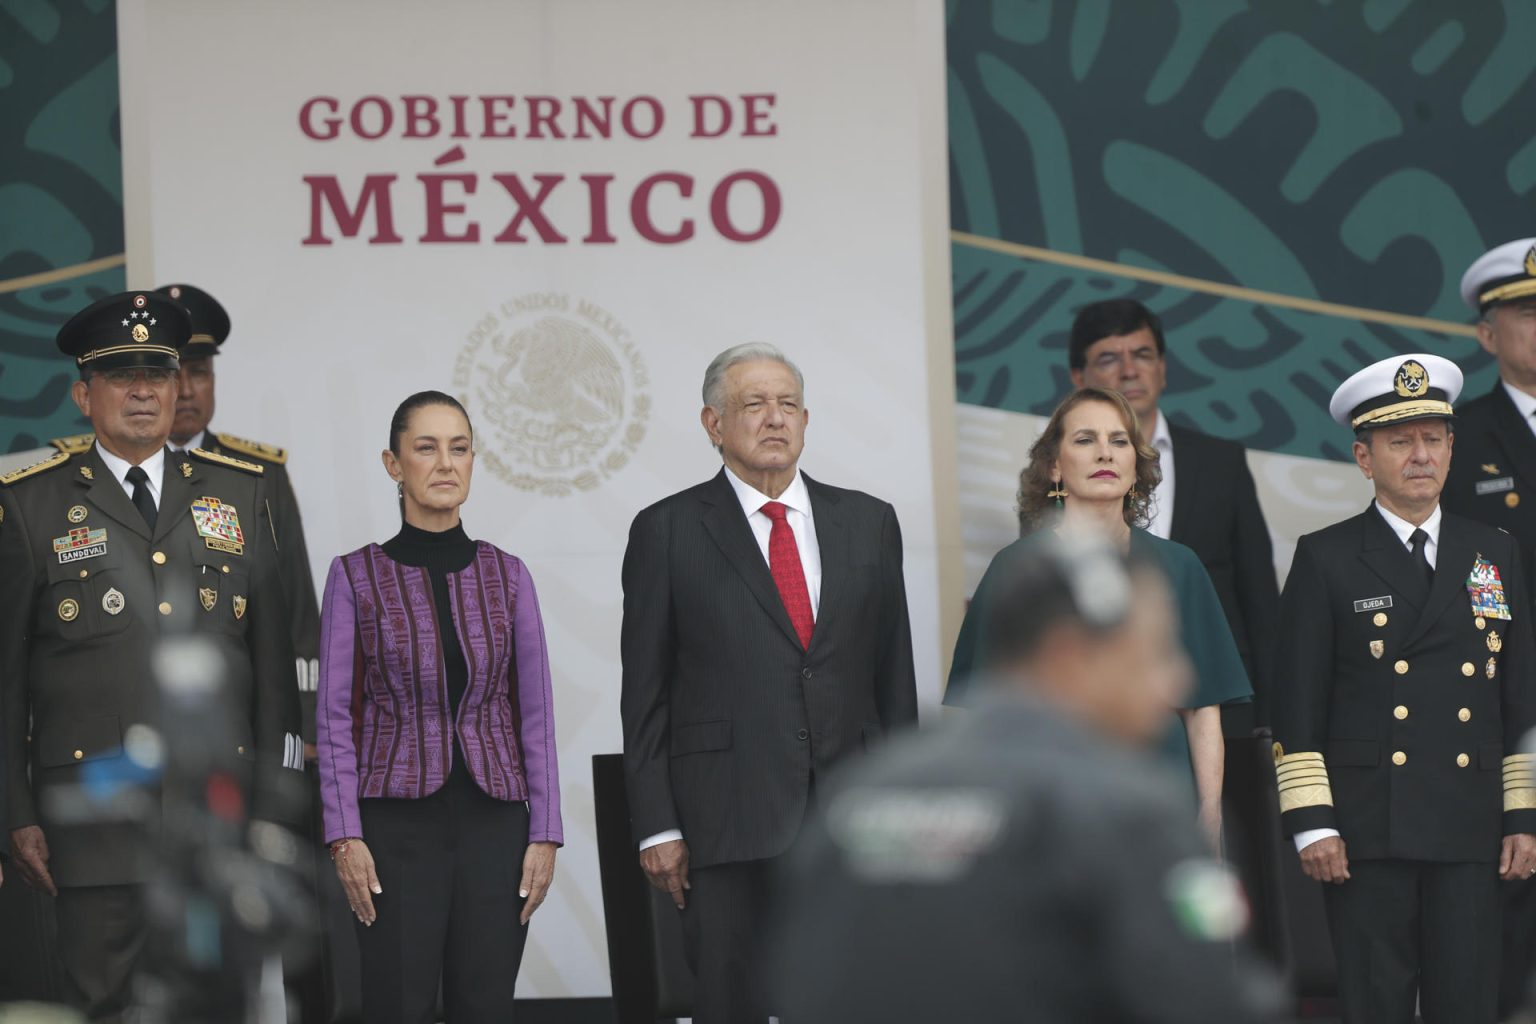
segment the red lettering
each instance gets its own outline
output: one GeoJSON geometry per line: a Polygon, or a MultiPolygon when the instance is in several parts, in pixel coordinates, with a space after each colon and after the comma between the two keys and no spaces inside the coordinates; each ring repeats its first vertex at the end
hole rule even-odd
{"type": "Polygon", "coordinates": [[[393,124],[394,115],[392,107],[384,97],[374,95],[361,98],[354,104],[350,113],[350,125],[354,134],[365,140],[376,140],[388,133],[393,124]],[[370,104],[378,110],[378,128],[371,133],[365,129],[364,112],[370,104]]]}
{"type": "Polygon", "coordinates": [[[631,138],[648,139],[655,136],[662,128],[665,119],[663,107],[654,97],[640,96],[628,100],[624,105],[621,112],[621,123],[624,130],[631,138]],[[649,111],[650,128],[649,132],[641,132],[637,126],[638,119],[636,114],[637,108],[643,108],[649,111]]]}
{"type": "Polygon", "coordinates": [[[581,180],[587,184],[589,195],[589,232],[581,241],[587,244],[613,244],[618,240],[610,233],[608,221],[608,187],[615,176],[609,174],[590,174],[581,176],[581,180]]]}
{"type": "Polygon", "coordinates": [[[584,139],[592,137],[586,128],[589,124],[596,129],[597,137],[607,139],[611,137],[612,106],[615,97],[606,96],[597,98],[602,106],[601,113],[592,107],[590,101],[583,97],[575,98],[576,122],[573,138],[584,139]]]}
{"type": "Polygon", "coordinates": [[[544,130],[548,129],[551,138],[562,139],[566,137],[555,120],[559,116],[561,104],[557,98],[544,96],[525,97],[525,104],[529,111],[529,125],[525,138],[545,138],[544,130]]]}
{"type": "Polygon", "coordinates": [[[349,210],[337,178],[333,175],[306,175],[303,179],[310,188],[310,234],[302,241],[303,245],[329,245],[334,243],[324,233],[322,225],[322,209],[328,205],[341,237],[357,237],[370,206],[374,211],[374,234],[369,240],[369,244],[400,244],[403,240],[394,230],[392,216],[391,187],[396,175],[378,174],[366,176],[356,205],[349,210]]]}
{"type": "Polygon", "coordinates": [[[317,96],[306,101],[300,109],[299,120],[301,131],[307,136],[313,139],[323,141],[334,139],[338,136],[341,119],[336,116],[339,110],[339,102],[335,97],[317,96]],[[324,132],[316,131],[313,119],[313,108],[321,105],[328,106],[330,116],[323,118],[320,123],[324,127],[324,132]]]}
{"type": "Polygon", "coordinates": [[[690,239],[694,233],[694,224],[691,218],[683,217],[677,231],[669,233],[660,231],[655,225],[650,212],[650,195],[655,186],[663,182],[677,185],[681,198],[689,198],[693,190],[693,177],[673,172],[665,172],[649,176],[640,183],[632,197],[630,207],[631,218],[638,233],[647,240],[659,244],[676,244],[690,239]]]}
{"type": "Polygon", "coordinates": [[[441,123],[437,115],[437,102],[435,98],[425,95],[402,95],[402,101],[405,123],[404,138],[432,138],[441,131],[441,123]],[[422,130],[425,125],[427,130],[422,130]]]}
{"type": "Polygon", "coordinates": [[[730,103],[725,97],[717,95],[692,95],[688,97],[693,107],[693,129],[689,137],[696,138],[716,138],[726,133],[730,128],[733,117],[730,103]],[[705,126],[709,116],[707,112],[710,106],[714,108],[717,127],[712,130],[705,126]]]}
{"type": "Polygon", "coordinates": [[[419,241],[423,243],[476,243],[480,236],[479,224],[470,222],[461,234],[449,234],[445,222],[447,215],[463,215],[467,207],[462,203],[449,204],[444,201],[444,186],[451,182],[463,186],[465,195],[474,195],[477,183],[477,176],[473,174],[425,174],[417,176],[424,188],[427,226],[419,241]]]}
{"type": "Polygon", "coordinates": [[[742,133],[743,137],[764,136],[773,136],[777,134],[777,124],[767,123],[767,130],[758,129],[758,122],[766,122],[771,115],[769,109],[758,109],[759,102],[766,108],[771,108],[776,102],[776,94],[742,94],[745,127],[742,133]]]}
{"type": "Polygon", "coordinates": [[[739,171],[721,180],[712,193],[710,208],[711,220],[717,232],[726,239],[738,242],[752,242],[763,238],[773,230],[781,215],[782,203],[780,194],[774,182],[764,174],[753,171],[739,171]],[[746,232],[737,229],[730,218],[729,199],[731,189],[737,182],[750,182],[757,186],[762,205],[762,222],[756,231],[746,232]]]}
{"type": "Polygon", "coordinates": [[[551,192],[563,179],[562,175],[542,174],[533,176],[539,187],[537,196],[530,196],[516,174],[495,174],[494,179],[501,184],[517,206],[517,211],[504,229],[494,238],[495,242],[522,243],[527,241],[518,230],[523,221],[529,221],[544,243],[563,243],[568,240],[556,230],[543,213],[541,208],[551,192]]]}
{"type": "Polygon", "coordinates": [[[483,120],[481,138],[516,138],[516,130],[515,126],[507,125],[505,132],[497,132],[499,123],[510,116],[515,97],[511,96],[480,96],[483,120]],[[504,104],[507,109],[499,111],[495,109],[497,104],[504,104]]]}

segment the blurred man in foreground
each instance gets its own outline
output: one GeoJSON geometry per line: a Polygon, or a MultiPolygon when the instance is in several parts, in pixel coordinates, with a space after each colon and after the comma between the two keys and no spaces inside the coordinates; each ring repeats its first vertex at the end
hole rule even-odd
{"type": "Polygon", "coordinates": [[[1023,548],[994,605],[997,629],[989,713],[954,719],[947,728],[907,738],[832,781],[821,818],[805,833],[776,937],[773,967],[786,1020],[811,1022],[962,1020],[966,1022],[1124,1020],[1225,1024],[1277,1020],[1282,995],[1276,981],[1230,944],[1246,922],[1246,905],[1234,879],[1209,857],[1176,789],[1137,748],[1162,735],[1167,713],[1189,686],[1190,668],[1178,644],[1169,586],[1144,558],[1091,542],[1055,540],[1023,548]]]}

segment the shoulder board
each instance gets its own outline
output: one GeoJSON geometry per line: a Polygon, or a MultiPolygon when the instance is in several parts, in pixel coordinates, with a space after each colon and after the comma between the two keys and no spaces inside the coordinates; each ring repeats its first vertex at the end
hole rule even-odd
{"type": "Polygon", "coordinates": [[[94,433],[85,433],[55,439],[49,442],[50,446],[61,452],[72,454],[81,454],[88,450],[94,443],[95,439],[94,433]]]}
{"type": "Polygon", "coordinates": [[[199,448],[190,450],[188,454],[203,461],[235,468],[258,476],[264,474],[264,468],[260,465],[199,448]]]}
{"type": "Polygon", "coordinates": [[[71,456],[69,452],[59,451],[47,458],[34,464],[0,476],[0,485],[10,485],[32,476],[64,464],[70,460],[71,456]]]}
{"type": "Polygon", "coordinates": [[[288,456],[285,450],[276,446],[241,438],[227,433],[215,433],[213,436],[221,446],[246,456],[281,465],[286,463],[288,456]]]}

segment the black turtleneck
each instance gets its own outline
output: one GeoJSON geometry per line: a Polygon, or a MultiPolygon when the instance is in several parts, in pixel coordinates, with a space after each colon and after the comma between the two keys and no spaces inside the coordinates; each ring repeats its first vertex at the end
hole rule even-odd
{"type": "MultiPolygon", "coordinates": [[[[461,524],[440,532],[430,532],[403,522],[400,533],[382,545],[385,555],[403,565],[425,568],[431,583],[445,671],[450,713],[455,719],[468,682],[468,669],[455,624],[449,593],[448,574],[462,571],[470,565],[476,554],[476,543],[467,536],[461,524]]],[[[455,737],[456,767],[464,761],[455,737]]]]}

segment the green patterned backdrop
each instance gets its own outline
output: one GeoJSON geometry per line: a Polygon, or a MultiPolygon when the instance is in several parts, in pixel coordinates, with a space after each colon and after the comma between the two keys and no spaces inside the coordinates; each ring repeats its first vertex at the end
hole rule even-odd
{"type": "Polygon", "coordinates": [[[54,349],[53,334],[68,316],[94,299],[124,289],[121,155],[119,129],[115,10],[110,0],[0,0],[0,237],[0,452],[30,448],[49,438],[86,428],[68,394],[74,368],[54,349]]]}
{"type": "Polygon", "coordinates": [[[1163,317],[1170,341],[1168,411],[1172,419],[1264,450],[1346,460],[1347,443],[1326,415],[1327,398],[1343,375],[1374,359],[1414,348],[1439,352],[1463,365],[1471,394],[1484,393],[1496,378],[1492,363],[1466,332],[1472,318],[1456,291],[1469,262],[1494,244],[1536,233],[1532,202],[1536,179],[1535,3],[1530,0],[1058,0],[950,0],[947,7],[951,207],[958,398],[966,403],[1045,415],[1068,388],[1065,348],[1074,310],[1089,301],[1123,295],[1139,298],[1163,317]],[[1263,292],[1384,312],[1384,320],[1314,313],[1262,296],[1237,299],[1062,263],[1061,253],[1263,292]],[[991,251],[958,232],[1052,251],[1035,257],[991,251]],[[1403,326],[1390,313],[1444,322],[1442,329],[1403,326]]]}

